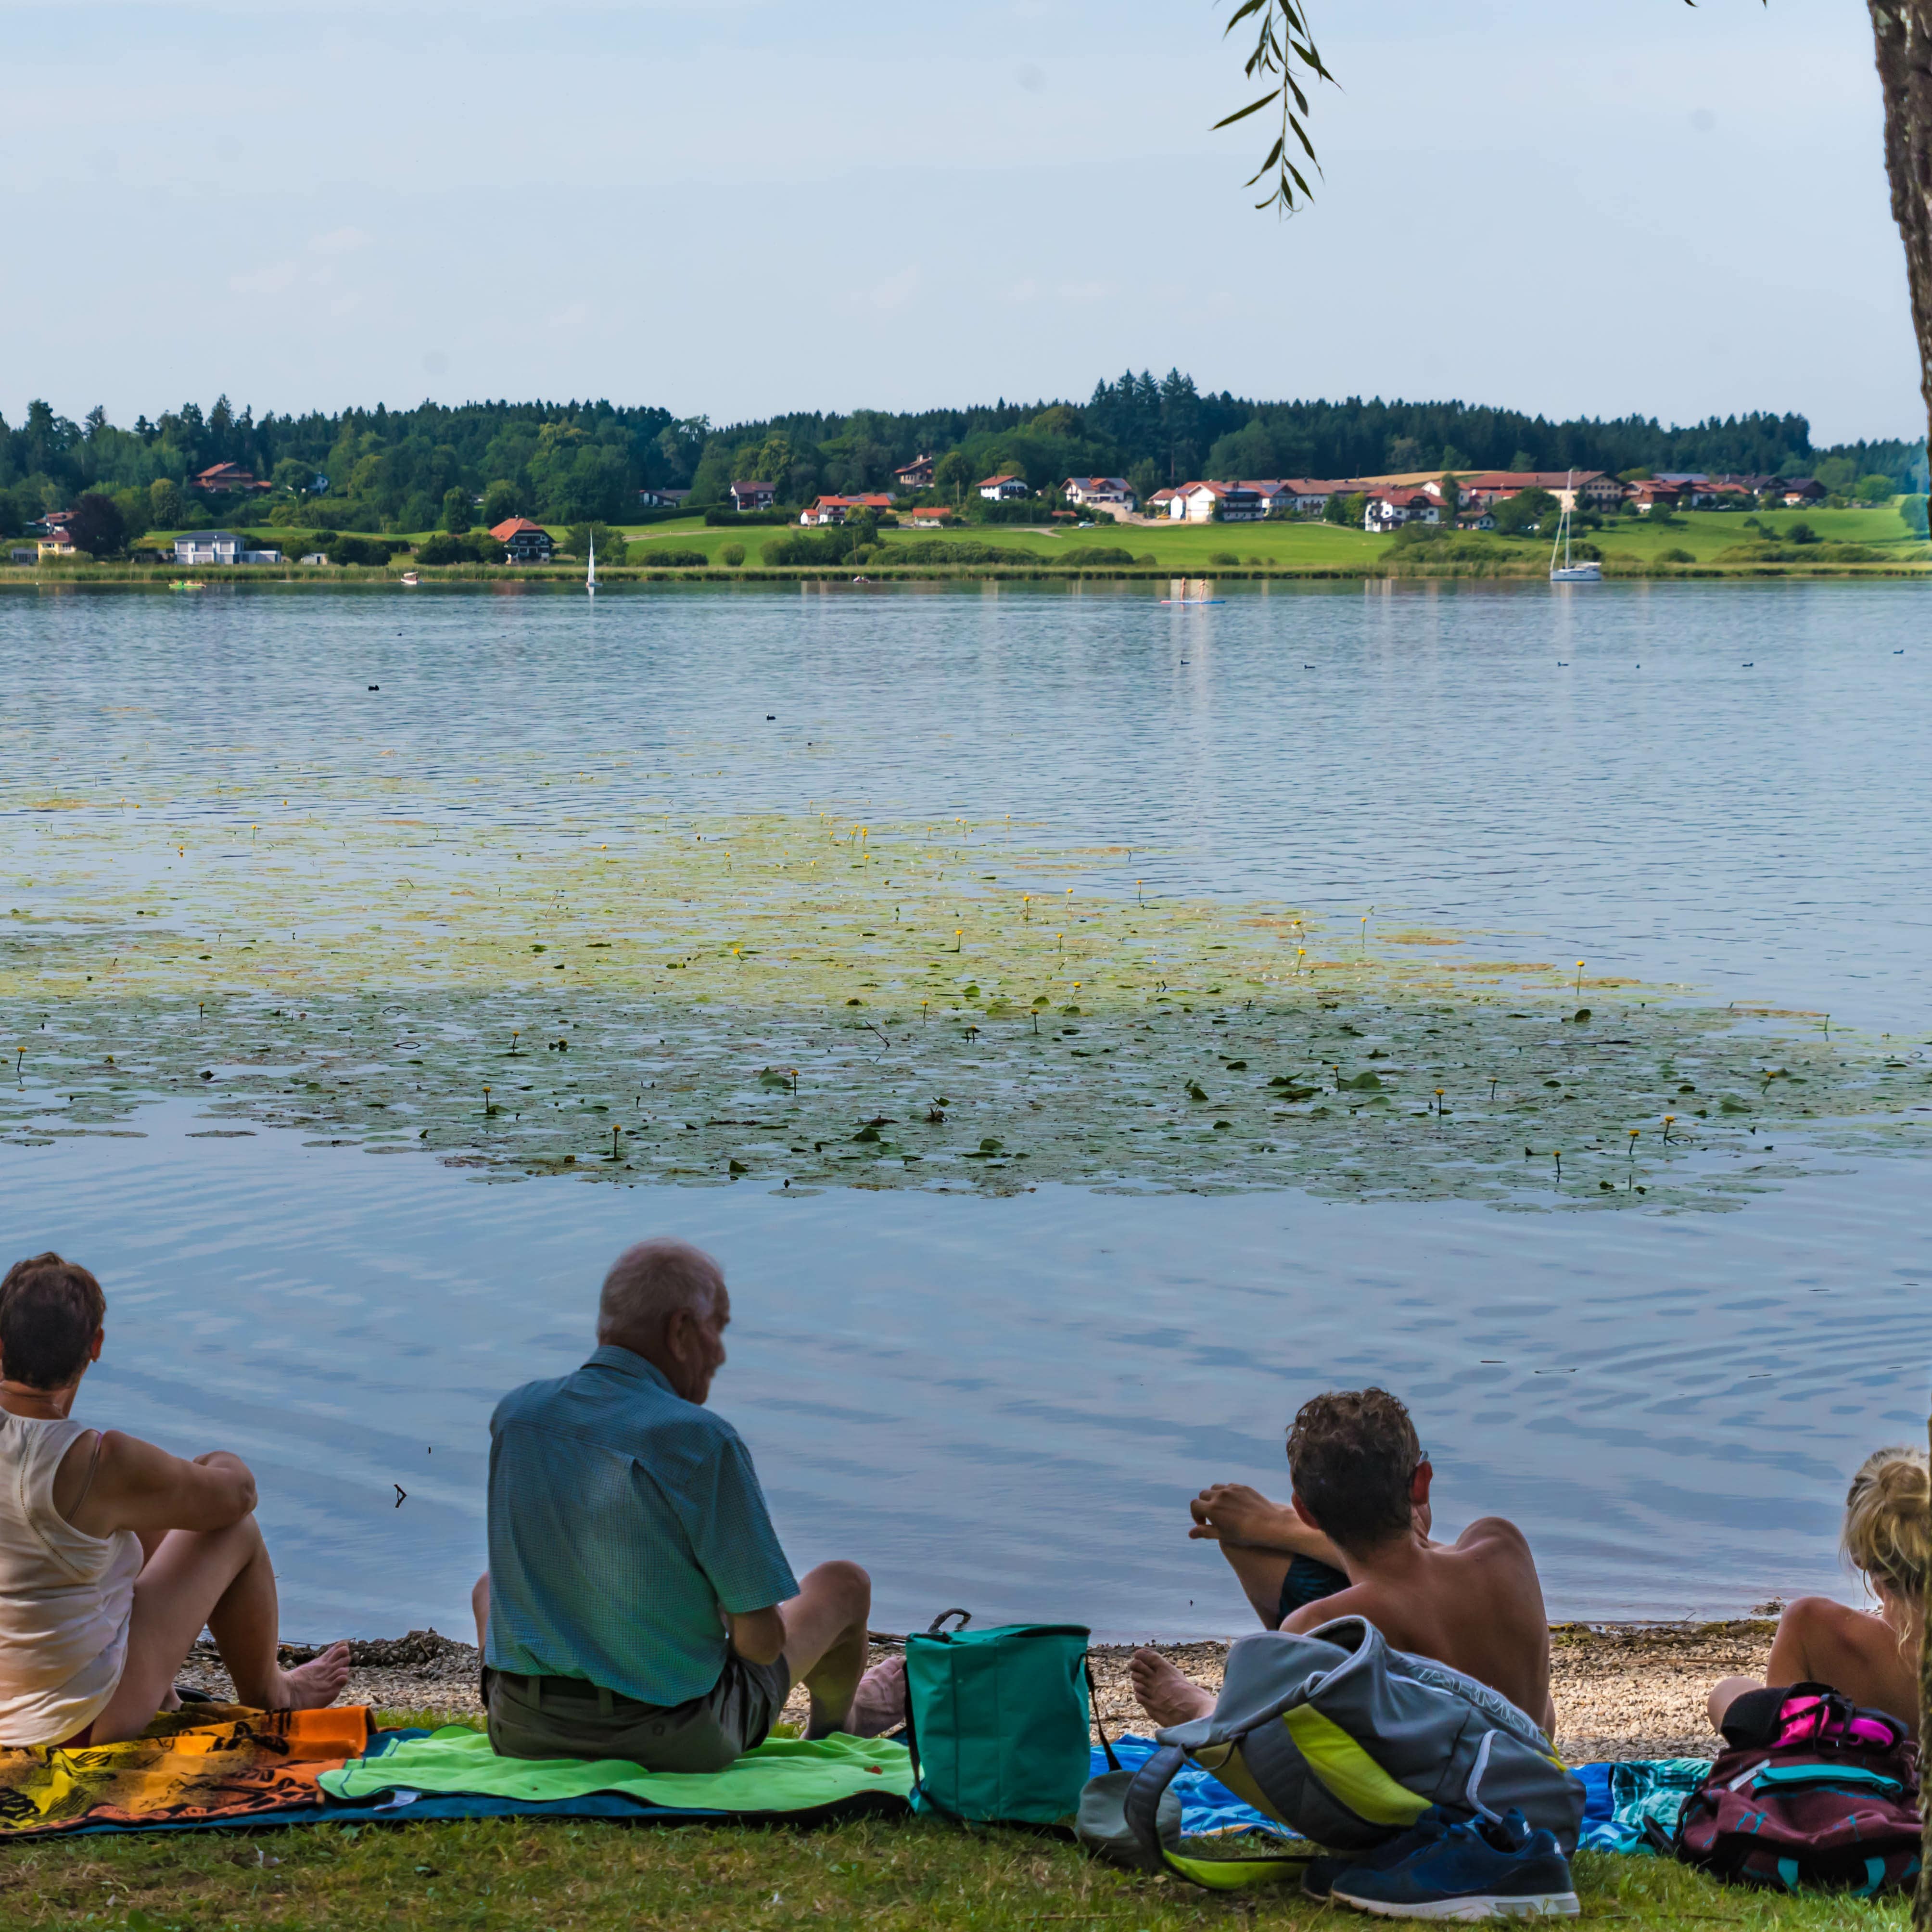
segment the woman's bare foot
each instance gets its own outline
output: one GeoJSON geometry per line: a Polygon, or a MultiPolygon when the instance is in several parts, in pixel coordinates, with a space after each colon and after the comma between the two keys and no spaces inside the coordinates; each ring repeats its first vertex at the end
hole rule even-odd
{"type": "Polygon", "coordinates": [[[277,1672],[278,1681],[270,1694],[267,1708],[295,1710],[321,1708],[328,1706],[342,1694],[351,1671],[350,1653],[346,1643],[338,1642],[303,1665],[277,1672]]]}
{"type": "Polygon", "coordinates": [[[1184,1676],[1173,1664],[1153,1650],[1144,1648],[1136,1650],[1130,1662],[1130,1678],[1133,1694],[1145,1714],[1160,1728],[1180,1725],[1210,1714],[1214,1707],[1214,1696],[1184,1676]]]}
{"type": "Polygon", "coordinates": [[[909,1711],[905,1661],[902,1656],[892,1656],[868,1670],[861,1678],[845,1727],[848,1735],[862,1738],[880,1736],[906,1723],[909,1711]]]}

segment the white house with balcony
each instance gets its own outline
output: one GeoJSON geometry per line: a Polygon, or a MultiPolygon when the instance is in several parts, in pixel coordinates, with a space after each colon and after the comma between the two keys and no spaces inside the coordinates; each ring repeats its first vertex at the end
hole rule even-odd
{"type": "Polygon", "coordinates": [[[173,542],[174,561],[182,566],[282,563],[284,554],[278,549],[249,549],[245,538],[224,530],[178,534],[173,542]]]}
{"type": "Polygon", "coordinates": [[[1372,532],[1387,532],[1408,523],[1438,524],[1442,520],[1442,506],[1436,497],[1421,490],[1378,492],[1368,496],[1364,512],[1364,529],[1372,532]]]}
{"type": "Polygon", "coordinates": [[[1016,500],[1026,497],[1030,493],[1024,478],[1010,473],[1000,473],[982,480],[976,487],[981,498],[991,501],[1016,500]]]}

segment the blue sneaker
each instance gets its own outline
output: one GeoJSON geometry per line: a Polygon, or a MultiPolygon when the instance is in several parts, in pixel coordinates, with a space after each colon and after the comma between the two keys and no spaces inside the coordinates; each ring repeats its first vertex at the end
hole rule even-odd
{"type": "Polygon", "coordinates": [[[1578,1916],[1580,1906],[1568,1863],[1547,1830],[1529,1831],[1520,1814],[1514,1810],[1501,1820],[1447,1822],[1433,1808],[1410,1832],[1331,1880],[1330,1896],[1362,1912],[1384,1916],[1468,1922],[1502,1917],[1578,1916]]]}
{"type": "Polygon", "coordinates": [[[1335,1881],[1356,1870],[1382,1870],[1410,1856],[1420,1844],[1439,1838],[1456,1822],[1450,1814],[1432,1805],[1423,1813],[1408,1831],[1388,1839],[1369,1851],[1345,1854],[1324,1854],[1311,1859],[1304,1871],[1304,1894],[1312,1899],[1326,1900],[1330,1896],[1335,1881]]]}

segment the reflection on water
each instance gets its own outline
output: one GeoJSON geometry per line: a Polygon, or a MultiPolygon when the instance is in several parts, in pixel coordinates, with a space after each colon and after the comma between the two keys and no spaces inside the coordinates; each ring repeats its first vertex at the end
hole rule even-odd
{"type": "Polygon", "coordinates": [[[301,1146],[292,1136],[186,1142],[197,1122],[185,1106],[142,1116],[151,1137],[12,1152],[0,1172],[0,1211],[14,1248],[53,1244],[100,1270],[111,1298],[109,1347],[80,1408],[186,1452],[230,1445],[257,1467],[293,1632],[385,1634],[428,1622],[460,1630],[468,1584],[482,1562],[488,1416],[505,1388],[583,1358],[602,1269],[626,1240],[670,1230],[717,1251],[734,1284],[731,1357],[713,1399],[750,1441],[795,1563],[848,1553],[874,1570],[880,1627],[903,1628],[955,1602],[987,1617],[1076,1618],[1114,1634],[1226,1631],[1245,1614],[1216,1558],[1184,1538],[1186,1497],[1214,1478],[1282,1487],[1283,1431],[1298,1403],[1322,1387],[1382,1380],[1408,1398],[1437,1465],[1438,1523],[1508,1513],[1532,1535],[1553,1614],[1632,1616],[1738,1611],[1773,1594],[1841,1587],[1834,1552],[1846,1478],[1869,1447],[1923,1436],[1925,1228],[1912,1165],[1810,1176],[1736,1216],[1673,1220],[1500,1214],[1464,1203],[1358,1209],[1289,1195],[1127,1200],[1060,1189],[1003,1201],[832,1192],[803,1201],[760,1189],[593,1188],[562,1180],[485,1186],[424,1164],[301,1146]]]}
{"type": "MultiPolygon", "coordinates": [[[[9,1250],[58,1246],[100,1270],[112,1300],[109,1353],[82,1408],[187,1450],[224,1442],[260,1468],[294,1631],[456,1628],[478,1562],[486,1418],[505,1387],[580,1358],[600,1269],[626,1238],[668,1228],[714,1246],[739,1286],[740,1317],[718,1402],[750,1438],[796,1559],[850,1552],[874,1568],[882,1622],[902,1626],[956,1600],[986,1616],[1076,1616],[1107,1631],[1226,1630],[1243,1612],[1211,1555],[1183,1538],[1184,1497],[1211,1476],[1280,1484],[1282,1430],[1313,1389],[1382,1377],[1410,1398],[1440,1470],[1442,1521],[1502,1509],[1530,1528],[1559,1614],[1717,1611],[1830,1582],[1844,1478],[1869,1447],[1922,1429],[1924,1238],[1913,1162],[1815,1172],[1726,1217],[1504,1215],[1454,1202],[1357,1208],[1284,1195],[1126,1201],[1054,1189],[1008,1199],[581,1186],[562,1178],[487,1188],[433,1166],[258,1136],[204,1140],[186,1103],[139,1116],[148,1137],[0,1150],[9,1250]]],[[[1188,609],[1136,592],[577,596],[24,596],[0,601],[0,723],[10,760],[8,904],[33,890],[28,787],[99,790],[133,761],[176,782],[174,812],[241,823],[240,788],[400,818],[432,796],[451,821],[554,831],[559,765],[595,773],[611,807],[1016,814],[1065,843],[1127,845],[1152,890],[1256,896],[1495,935],[1498,956],[1558,958],[1924,1036],[1928,807],[1922,592],[1912,585],[1652,585],[1552,599],[1540,586],[1276,590],[1188,609]]],[[[1119,866],[1082,889],[1132,891],[1119,866]]]]}

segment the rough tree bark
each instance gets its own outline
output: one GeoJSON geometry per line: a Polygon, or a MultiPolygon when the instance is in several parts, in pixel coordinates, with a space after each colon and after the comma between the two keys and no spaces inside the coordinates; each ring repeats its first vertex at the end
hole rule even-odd
{"type": "MultiPolygon", "coordinates": [[[[1932,0],[1869,0],[1884,104],[1886,156],[1894,217],[1903,240],[1929,434],[1932,434],[1932,0]]],[[[1922,1878],[1916,1922],[1921,1927],[1932,1926],[1932,1876],[1922,1878]]]]}

